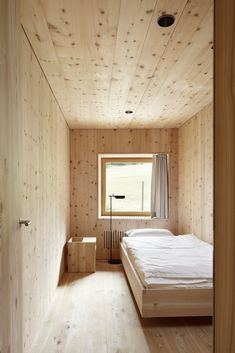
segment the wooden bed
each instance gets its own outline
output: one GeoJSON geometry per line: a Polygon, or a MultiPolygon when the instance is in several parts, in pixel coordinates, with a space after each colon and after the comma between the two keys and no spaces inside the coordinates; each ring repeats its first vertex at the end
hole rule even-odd
{"type": "Polygon", "coordinates": [[[212,316],[213,312],[213,289],[201,288],[190,289],[186,288],[174,289],[145,289],[129,258],[126,250],[122,242],[120,251],[122,263],[131,288],[141,315],[143,318],[152,317],[163,317],[198,316],[212,316]]]}

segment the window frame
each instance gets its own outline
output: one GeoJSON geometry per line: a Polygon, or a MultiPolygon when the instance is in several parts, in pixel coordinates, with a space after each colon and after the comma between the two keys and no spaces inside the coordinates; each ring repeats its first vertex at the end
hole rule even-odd
{"type": "MultiPolygon", "coordinates": [[[[110,212],[105,210],[106,198],[106,163],[109,162],[148,162],[152,162],[152,154],[126,154],[116,155],[112,154],[107,155],[99,155],[100,162],[99,164],[100,170],[99,174],[100,178],[99,186],[100,190],[99,194],[100,202],[99,218],[106,218],[110,216],[110,212]]],[[[117,212],[113,211],[112,214],[113,217],[139,217],[150,218],[150,212],[117,212]]]]}

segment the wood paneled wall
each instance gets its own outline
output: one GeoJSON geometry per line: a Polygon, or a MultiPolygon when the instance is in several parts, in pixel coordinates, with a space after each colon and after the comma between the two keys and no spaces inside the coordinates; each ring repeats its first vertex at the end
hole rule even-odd
{"type": "Polygon", "coordinates": [[[215,7],[215,106],[214,104],[215,112],[215,271],[214,275],[215,281],[215,310],[214,333],[214,353],[235,353],[235,89],[235,4],[234,0],[215,0],[215,7]]]}
{"type": "Polygon", "coordinates": [[[81,236],[88,235],[97,237],[97,258],[104,259],[108,257],[108,252],[103,246],[103,232],[109,230],[109,219],[98,219],[98,153],[148,153],[163,152],[170,153],[170,215],[169,220],[155,220],[125,219],[113,221],[113,229],[124,230],[132,228],[151,227],[167,228],[177,233],[177,133],[176,129],[136,129],[108,130],[72,130],[70,134],[70,148],[71,158],[70,162],[71,194],[71,236],[81,236]]]}
{"type": "Polygon", "coordinates": [[[211,243],[213,242],[213,106],[210,104],[189,120],[181,127],[179,128],[178,141],[179,150],[178,154],[179,160],[178,168],[179,174],[178,206],[179,234],[190,233],[194,233],[200,238],[211,243]]]}
{"type": "Polygon", "coordinates": [[[19,219],[21,215],[21,200],[20,195],[21,173],[22,144],[21,140],[22,118],[20,106],[21,100],[21,91],[19,86],[20,78],[19,37],[20,33],[19,12],[19,1],[15,0],[0,0],[0,14],[1,18],[0,23],[0,353],[22,353],[22,318],[21,311],[22,307],[21,284],[21,233],[19,225],[19,219]]]}
{"type": "Polygon", "coordinates": [[[23,353],[30,352],[30,347],[41,326],[47,312],[53,299],[60,275],[63,270],[63,248],[69,233],[69,133],[67,125],[36,58],[24,33],[22,33],[22,43],[21,47],[22,57],[23,128],[23,149],[22,170],[23,184],[21,188],[21,200],[23,208],[22,217],[33,221],[29,227],[23,227],[22,247],[23,251],[23,274],[23,313],[22,317],[23,327],[23,353]]]}

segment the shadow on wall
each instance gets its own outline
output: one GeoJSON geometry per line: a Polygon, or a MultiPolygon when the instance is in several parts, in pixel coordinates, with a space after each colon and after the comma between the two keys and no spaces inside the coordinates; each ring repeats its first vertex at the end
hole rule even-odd
{"type": "Polygon", "coordinates": [[[62,249],[61,256],[59,272],[58,283],[58,285],[59,287],[62,281],[62,278],[64,274],[67,270],[67,260],[66,262],[67,254],[67,243],[65,243],[62,249]]]}

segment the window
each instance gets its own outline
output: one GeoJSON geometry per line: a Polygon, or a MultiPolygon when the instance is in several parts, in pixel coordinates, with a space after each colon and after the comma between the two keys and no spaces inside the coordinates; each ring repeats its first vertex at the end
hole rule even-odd
{"type": "Polygon", "coordinates": [[[118,199],[114,198],[112,201],[112,212],[113,216],[150,216],[151,177],[152,167],[152,160],[151,155],[146,156],[130,157],[119,156],[105,157],[103,154],[100,160],[101,171],[100,175],[101,189],[100,195],[101,201],[101,216],[108,216],[110,212],[110,200],[109,195],[115,194],[116,195],[124,195],[126,199],[118,199]]]}

